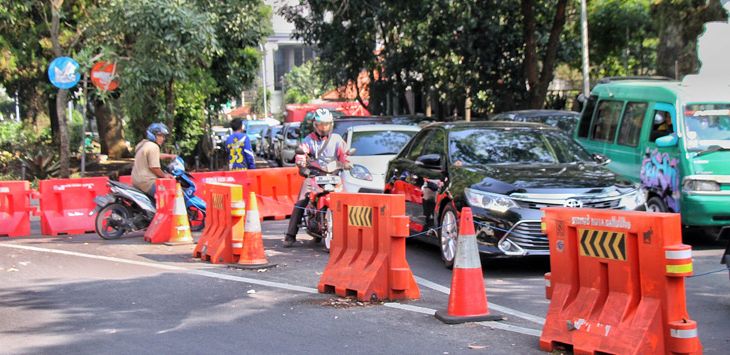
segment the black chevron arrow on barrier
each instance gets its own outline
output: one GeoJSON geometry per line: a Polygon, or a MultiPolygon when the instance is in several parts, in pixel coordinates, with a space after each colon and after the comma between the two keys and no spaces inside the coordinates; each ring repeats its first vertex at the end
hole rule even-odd
{"type": "Polygon", "coordinates": [[[587,236],[589,232],[588,230],[582,230],[581,236],[580,240],[581,248],[583,251],[584,255],[590,255],[588,249],[588,247],[586,243],[588,238],[587,237],[587,236]]]}

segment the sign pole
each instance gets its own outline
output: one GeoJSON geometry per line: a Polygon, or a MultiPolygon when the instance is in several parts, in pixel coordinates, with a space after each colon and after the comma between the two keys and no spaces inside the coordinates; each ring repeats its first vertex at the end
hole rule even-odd
{"type": "Polygon", "coordinates": [[[81,111],[82,115],[81,136],[81,149],[82,147],[81,156],[81,161],[80,174],[83,178],[85,174],[86,154],[86,116],[87,94],[87,83],[88,77],[86,73],[83,74],[82,99],[83,101],[81,111]]]}

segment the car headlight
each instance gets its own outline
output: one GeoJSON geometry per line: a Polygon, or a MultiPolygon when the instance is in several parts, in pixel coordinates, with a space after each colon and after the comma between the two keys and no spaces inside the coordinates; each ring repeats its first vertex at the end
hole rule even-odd
{"type": "Polygon", "coordinates": [[[373,179],[372,175],[366,167],[355,163],[350,171],[350,173],[354,178],[362,180],[371,181],[373,180],[373,179]]]}
{"type": "Polygon", "coordinates": [[[499,212],[504,212],[511,208],[515,208],[519,207],[512,199],[504,195],[480,191],[468,188],[465,188],[465,195],[470,206],[478,207],[499,212]]]}
{"type": "Polygon", "coordinates": [[[685,179],[683,183],[683,191],[720,191],[720,184],[717,182],[709,180],[703,180],[685,179]]]}
{"type": "Polygon", "coordinates": [[[642,189],[636,189],[635,191],[624,194],[621,198],[620,202],[620,206],[627,210],[634,210],[641,206],[645,204],[646,200],[646,192],[642,189]]]}

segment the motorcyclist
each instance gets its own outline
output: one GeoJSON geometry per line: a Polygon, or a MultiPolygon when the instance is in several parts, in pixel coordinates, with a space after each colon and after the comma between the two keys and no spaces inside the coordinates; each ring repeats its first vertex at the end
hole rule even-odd
{"type": "Polygon", "coordinates": [[[144,139],[137,144],[135,148],[135,156],[132,171],[132,182],[133,186],[145,193],[154,200],[155,188],[155,182],[157,178],[174,178],[170,174],[163,172],[161,168],[160,159],[175,159],[177,155],[161,153],[160,148],[164,143],[170,132],[165,124],[157,122],[152,124],[147,128],[144,139]]]}
{"type": "MultiPolygon", "coordinates": [[[[305,137],[298,148],[305,153],[295,155],[295,162],[300,168],[305,168],[307,164],[307,157],[314,160],[337,160],[342,163],[348,168],[350,163],[347,160],[347,150],[345,142],[340,135],[332,132],[334,121],[333,115],[328,109],[320,108],[315,111],[313,123],[314,132],[305,137]]],[[[304,181],[300,190],[299,198],[293,209],[287,232],[283,242],[283,247],[290,247],[294,245],[296,241],[296,237],[303,214],[306,207],[309,202],[309,193],[316,185],[313,178],[307,178],[304,181]]]]}

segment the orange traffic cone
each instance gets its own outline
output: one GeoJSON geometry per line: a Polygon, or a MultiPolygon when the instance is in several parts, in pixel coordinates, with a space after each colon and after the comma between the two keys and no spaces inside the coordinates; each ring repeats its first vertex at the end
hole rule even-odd
{"type": "Polygon", "coordinates": [[[458,239],[449,298],[448,308],[446,312],[440,310],[435,313],[435,317],[445,323],[450,324],[478,321],[484,321],[503,320],[502,316],[489,314],[486,293],[474,227],[471,208],[463,207],[461,214],[458,239]]]}
{"type": "Polygon", "coordinates": [[[176,188],[175,203],[173,209],[171,231],[170,239],[164,244],[169,245],[193,244],[193,239],[191,233],[187,211],[185,205],[182,189],[180,184],[177,184],[176,188]]]}
{"type": "Polygon", "coordinates": [[[231,265],[232,267],[248,269],[257,269],[275,266],[275,264],[270,264],[267,259],[264,250],[259,211],[257,205],[256,194],[251,191],[245,214],[245,219],[243,239],[243,245],[238,263],[231,265]]]}

